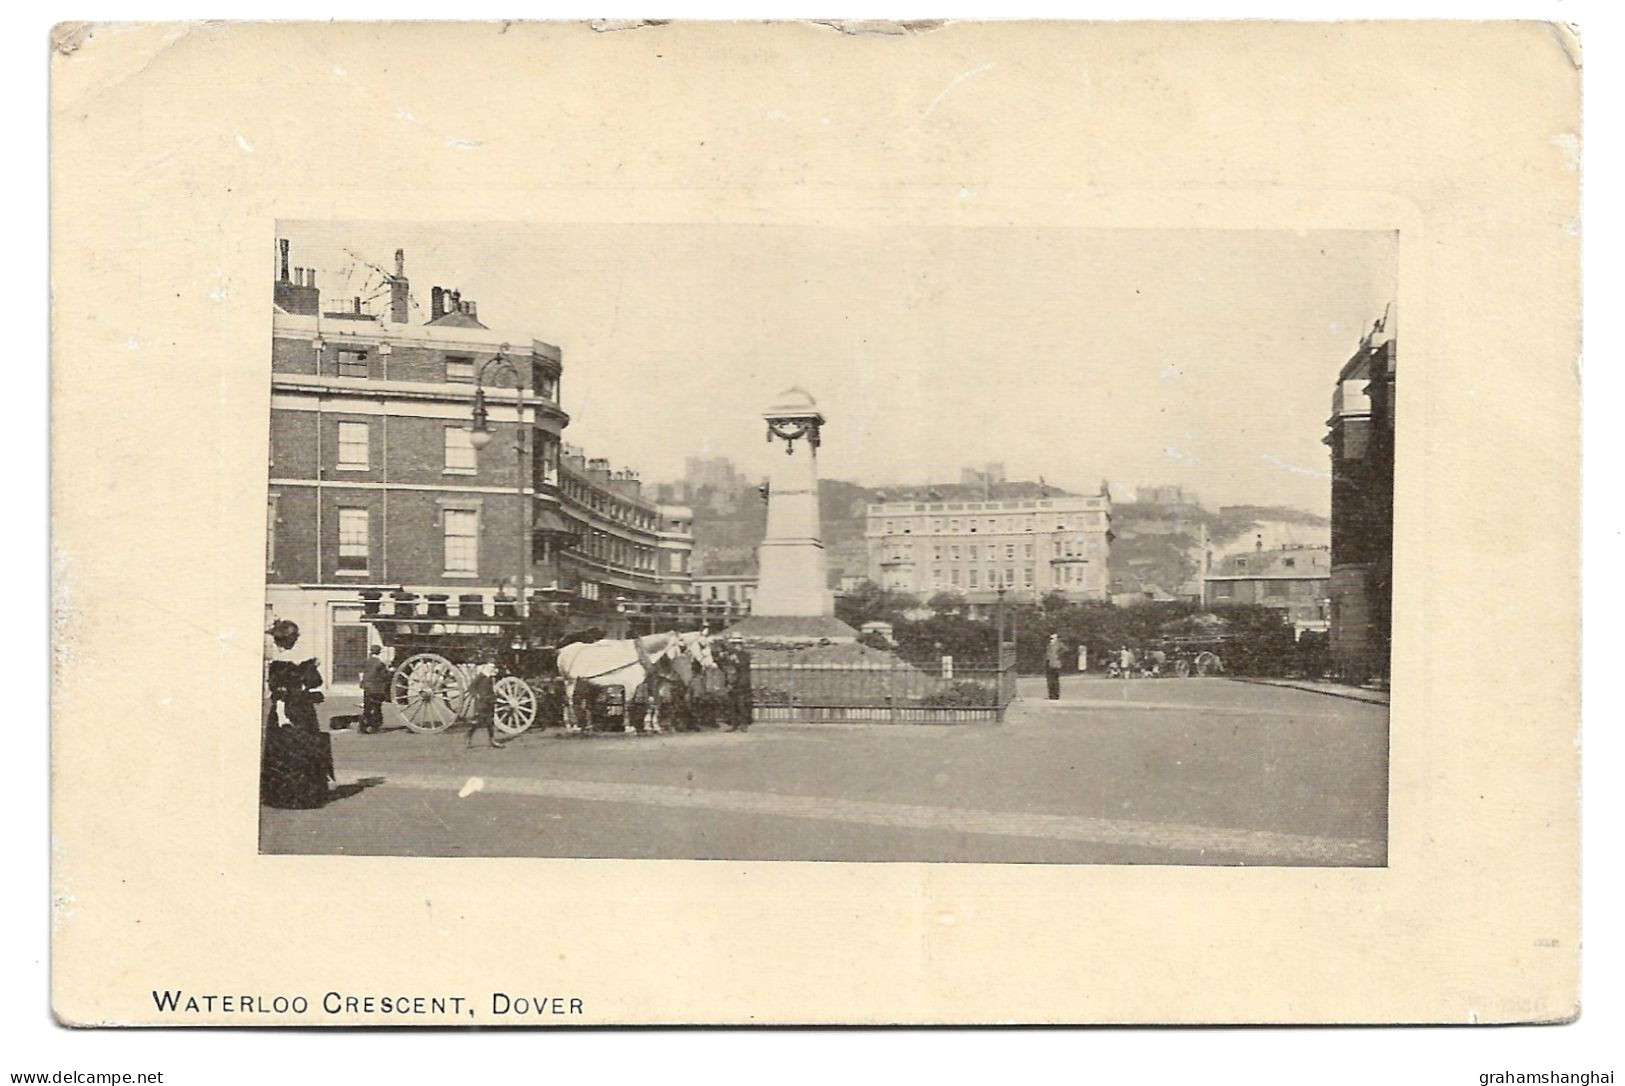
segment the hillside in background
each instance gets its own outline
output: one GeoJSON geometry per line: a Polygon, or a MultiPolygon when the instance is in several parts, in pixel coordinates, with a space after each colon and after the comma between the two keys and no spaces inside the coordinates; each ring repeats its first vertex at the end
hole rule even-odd
{"type": "MultiPolygon", "coordinates": [[[[1173,597],[1198,577],[1204,528],[1215,559],[1239,550],[1286,545],[1329,545],[1330,531],[1328,518],[1298,509],[1270,506],[1226,506],[1215,511],[1190,502],[1117,502],[1113,508],[1113,533],[1109,565],[1115,592],[1159,591],[1173,597]]],[[[961,500],[979,495],[958,494],[959,486],[867,488],[844,480],[820,480],[820,513],[832,583],[842,575],[866,574],[865,509],[870,502],[908,498],[930,499],[933,494],[961,500]]],[[[695,503],[695,571],[700,574],[749,573],[756,570],[756,549],[765,532],[766,506],[753,488],[726,501],[695,503]]],[[[1035,496],[1038,484],[1009,482],[994,485],[993,496],[998,499],[1035,496]]]]}
{"type": "Polygon", "coordinates": [[[1226,506],[1215,512],[1197,504],[1122,502],[1113,504],[1113,540],[1109,560],[1114,593],[1158,590],[1169,595],[1190,594],[1200,572],[1203,532],[1215,560],[1228,554],[1261,546],[1271,549],[1287,545],[1330,546],[1330,521],[1322,516],[1295,508],[1271,506],[1226,506]]]}
{"type": "MultiPolygon", "coordinates": [[[[731,501],[694,503],[695,571],[701,574],[751,573],[756,571],[756,549],[765,534],[767,505],[753,489],[731,501]]],[[[865,507],[872,499],[870,490],[843,480],[820,480],[820,510],[823,536],[832,576],[844,571],[860,572],[865,563],[864,534],[865,507]]]]}

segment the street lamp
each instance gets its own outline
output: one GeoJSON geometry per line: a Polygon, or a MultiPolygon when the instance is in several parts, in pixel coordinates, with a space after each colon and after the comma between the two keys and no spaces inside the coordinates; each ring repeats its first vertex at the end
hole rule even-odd
{"type": "Polygon", "coordinates": [[[519,553],[515,585],[517,617],[522,620],[527,617],[527,591],[529,560],[529,522],[525,472],[526,451],[524,421],[524,376],[522,370],[506,356],[510,345],[503,343],[496,354],[481,365],[476,376],[471,426],[468,430],[470,444],[477,453],[487,447],[495,436],[489,420],[484,384],[487,374],[494,369],[511,374],[516,394],[515,453],[517,458],[516,485],[518,499],[519,553]]]}
{"type": "Polygon", "coordinates": [[[999,668],[1003,667],[1005,648],[1005,623],[1006,619],[1005,600],[1007,588],[1004,580],[1001,576],[996,589],[997,609],[997,621],[996,625],[998,646],[997,656],[999,668]]]}

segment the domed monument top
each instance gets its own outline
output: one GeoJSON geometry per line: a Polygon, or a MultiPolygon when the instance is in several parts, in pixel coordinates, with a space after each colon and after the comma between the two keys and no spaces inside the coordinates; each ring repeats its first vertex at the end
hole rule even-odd
{"type": "Polygon", "coordinates": [[[763,417],[769,420],[780,419],[810,419],[822,423],[824,419],[813,397],[804,389],[798,385],[782,392],[775,397],[771,406],[763,413],[763,417]]]}

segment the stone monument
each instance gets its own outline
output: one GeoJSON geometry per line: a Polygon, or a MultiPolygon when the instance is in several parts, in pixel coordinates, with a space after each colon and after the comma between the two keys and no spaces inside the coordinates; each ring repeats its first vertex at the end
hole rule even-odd
{"type": "Polygon", "coordinates": [[[781,393],[764,413],[768,443],[783,442],[785,457],[777,460],[768,482],[768,512],[765,536],[758,552],[759,575],[750,616],[730,628],[728,633],[759,640],[844,642],[855,640],[856,631],[834,617],[833,594],[828,588],[826,559],[821,538],[817,457],[825,420],[811,395],[797,386],[781,393]]]}

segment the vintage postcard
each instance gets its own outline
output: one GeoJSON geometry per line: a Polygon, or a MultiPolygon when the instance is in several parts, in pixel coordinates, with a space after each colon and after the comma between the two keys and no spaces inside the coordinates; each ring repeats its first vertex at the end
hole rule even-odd
{"type": "Polygon", "coordinates": [[[53,725],[54,1012],[72,1025],[426,1025],[1544,1022],[1578,1009],[1579,42],[1549,24],[627,23],[78,25],[58,28],[53,65],[55,711],[53,725]]]}

